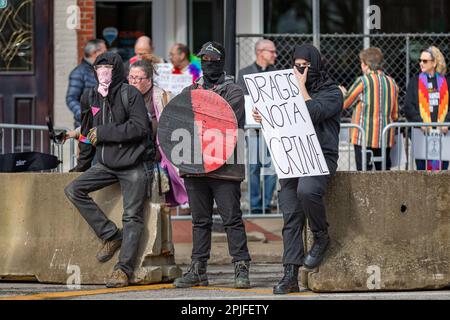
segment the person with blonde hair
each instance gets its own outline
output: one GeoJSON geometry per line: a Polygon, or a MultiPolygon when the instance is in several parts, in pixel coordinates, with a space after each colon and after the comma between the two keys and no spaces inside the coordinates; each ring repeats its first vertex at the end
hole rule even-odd
{"type": "MultiPolygon", "coordinates": [[[[421,71],[420,74],[410,79],[406,94],[405,105],[405,113],[406,117],[409,122],[422,122],[426,123],[435,122],[450,122],[450,115],[448,111],[449,94],[448,79],[445,75],[447,71],[446,63],[443,55],[439,49],[434,45],[422,50],[419,61],[421,71]]],[[[447,161],[416,159],[416,164],[417,170],[432,170],[447,169],[449,162],[447,161]]],[[[444,134],[448,134],[448,127],[440,127],[439,130],[444,134]]],[[[422,132],[426,132],[432,127],[422,127],[422,132]]]]}

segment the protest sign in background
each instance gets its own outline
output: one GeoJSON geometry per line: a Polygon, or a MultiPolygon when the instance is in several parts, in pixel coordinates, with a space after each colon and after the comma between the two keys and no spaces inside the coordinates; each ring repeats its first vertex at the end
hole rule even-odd
{"type": "Polygon", "coordinates": [[[412,138],[414,154],[415,159],[442,160],[446,161],[450,161],[450,134],[444,135],[437,129],[432,129],[425,135],[420,128],[414,128],[412,132],[412,138]]]}
{"type": "Polygon", "coordinates": [[[329,171],[304,100],[300,92],[293,70],[285,70],[245,75],[244,80],[252,102],[262,117],[262,130],[268,147],[279,179],[307,176],[326,175],[329,171]]]}
{"type": "Polygon", "coordinates": [[[193,79],[192,75],[188,74],[172,74],[173,66],[171,63],[161,63],[159,64],[155,64],[155,68],[157,73],[154,77],[153,81],[154,81],[155,85],[175,95],[179,94],[184,88],[189,86],[193,84],[193,79]]]}

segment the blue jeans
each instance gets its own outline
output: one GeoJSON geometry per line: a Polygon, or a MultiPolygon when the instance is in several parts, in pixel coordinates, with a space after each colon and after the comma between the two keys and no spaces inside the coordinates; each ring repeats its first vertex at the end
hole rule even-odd
{"type": "Polygon", "coordinates": [[[251,210],[253,213],[262,212],[263,205],[266,211],[270,212],[273,194],[275,190],[277,179],[277,174],[272,174],[269,175],[265,174],[263,175],[264,193],[262,196],[261,179],[261,168],[271,168],[271,163],[270,154],[266,146],[264,146],[264,153],[265,157],[262,157],[261,152],[261,144],[259,140],[263,138],[257,136],[250,136],[248,140],[248,146],[250,162],[248,169],[249,173],[250,200],[251,210]],[[261,162],[261,158],[266,158],[261,162]]]}

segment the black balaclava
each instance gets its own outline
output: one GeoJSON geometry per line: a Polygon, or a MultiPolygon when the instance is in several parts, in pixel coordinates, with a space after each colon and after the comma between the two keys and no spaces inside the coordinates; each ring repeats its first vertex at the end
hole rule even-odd
{"type": "Polygon", "coordinates": [[[214,61],[205,61],[201,60],[201,66],[203,74],[204,81],[207,88],[211,87],[218,83],[224,76],[225,58],[225,49],[219,42],[211,41],[204,44],[201,50],[198,55],[200,58],[204,55],[207,54],[215,58],[220,58],[220,60],[214,61]]]}
{"type": "MultiPolygon", "coordinates": [[[[302,59],[306,60],[310,63],[310,67],[308,69],[307,79],[305,85],[307,90],[313,92],[317,91],[326,83],[330,80],[322,59],[320,52],[317,48],[310,44],[304,44],[295,46],[293,56],[294,64],[296,59],[302,59]]],[[[296,68],[303,74],[305,68],[296,68]]]]}
{"type": "Polygon", "coordinates": [[[201,61],[201,66],[206,85],[212,85],[216,84],[223,74],[224,73],[225,61],[225,60],[220,59],[222,60],[216,61],[201,61]]]}

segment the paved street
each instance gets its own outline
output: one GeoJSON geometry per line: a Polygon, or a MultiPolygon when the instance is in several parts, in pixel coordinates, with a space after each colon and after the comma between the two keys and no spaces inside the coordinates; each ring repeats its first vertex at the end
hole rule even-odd
{"type": "MultiPolygon", "coordinates": [[[[272,288],[282,276],[282,267],[277,264],[256,264],[251,267],[251,274],[252,288],[248,290],[233,289],[233,267],[229,265],[209,265],[209,275],[210,285],[206,287],[201,287],[189,289],[175,289],[172,284],[158,284],[143,286],[137,286],[118,289],[108,289],[103,286],[83,286],[79,289],[70,290],[68,287],[60,285],[28,283],[22,283],[0,282],[0,299],[10,299],[15,300],[30,299],[34,300],[51,299],[96,300],[206,300],[222,299],[245,300],[249,299],[258,300],[395,300],[399,299],[414,300],[450,300],[450,290],[401,292],[339,293],[315,293],[304,289],[299,293],[284,295],[272,295],[272,288]]],[[[187,268],[183,265],[183,271],[187,268]]]]}

